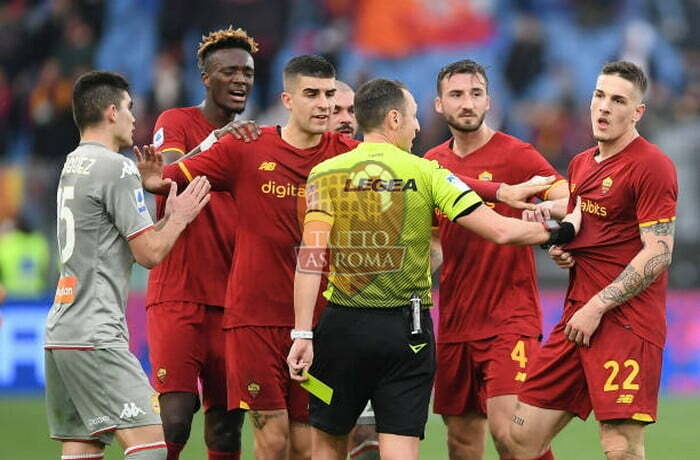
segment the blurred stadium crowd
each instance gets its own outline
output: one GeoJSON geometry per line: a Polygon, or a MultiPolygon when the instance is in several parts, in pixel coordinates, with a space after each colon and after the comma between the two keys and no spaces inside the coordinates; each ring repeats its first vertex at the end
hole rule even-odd
{"type": "MultiPolygon", "coordinates": [[[[290,57],[304,53],[322,54],[337,66],[340,78],[354,86],[373,76],[402,79],[418,100],[422,129],[413,153],[421,154],[448,136],[444,123],[434,115],[435,76],[442,65],[467,57],[487,66],[492,102],[491,125],[530,142],[564,173],[570,157],[591,145],[588,105],[595,77],[604,62],[622,57],[640,64],[651,77],[652,86],[640,132],[663,149],[677,164],[680,188],[675,257],[670,284],[678,289],[700,285],[700,211],[697,205],[700,194],[700,2],[692,0],[197,0],[4,0],[0,6],[0,244],[18,249],[18,234],[26,236],[28,252],[22,265],[4,249],[0,255],[0,283],[7,284],[8,270],[35,271],[44,282],[29,291],[52,290],[50,248],[54,246],[55,189],[64,155],[73,149],[79,137],[70,112],[72,83],[81,72],[95,68],[119,71],[131,81],[137,119],[137,143],[150,143],[152,127],[159,112],[175,106],[198,104],[204,97],[196,64],[196,47],[202,33],[230,24],[246,29],[262,46],[255,56],[256,74],[254,97],[243,116],[263,124],[279,123],[286,117],[277,96],[281,88],[281,68],[290,57]]],[[[551,284],[563,278],[550,264],[542,264],[541,276],[551,284]]]]}

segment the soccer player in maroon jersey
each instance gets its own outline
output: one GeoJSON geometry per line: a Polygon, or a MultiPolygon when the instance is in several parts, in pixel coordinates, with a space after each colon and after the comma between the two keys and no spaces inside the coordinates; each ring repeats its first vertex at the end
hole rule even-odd
{"type": "MultiPolygon", "coordinates": [[[[192,419],[200,404],[198,382],[200,382],[205,413],[205,438],[209,459],[239,459],[243,410],[227,411],[223,323],[226,284],[234,247],[234,228],[237,223],[232,198],[227,192],[211,193],[211,202],[191,224],[162,263],[150,272],[147,296],[147,328],[154,387],[158,390],[164,431],[168,449],[168,459],[176,460],[189,437],[192,419]]],[[[206,150],[218,137],[230,130],[233,117],[243,111],[253,84],[254,64],[252,56],[257,50],[257,44],[244,30],[228,28],[204,36],[198,51],[198,59],[207,96],[199,106],[170,109],[160,115],[154,129],[154,147],[168,160],[177,159],[191,150],[206,150]]],[[[165,196],[156,196],[158,218],[163,217],[165,196]]]]}
{"type": "MultiPolygon", "coordinates": [[[[549,448],[552,438],[575,416],[585,419],[593,409],[600,424],[600,440],[607,459],[644,459],[644,427],[655,422],[663,348],[666,334],[665,305],[667,274],[674,242],[674,222],[678,189],[675,168],[671,160],[655,146],[639,135],[636,125],[645,112],[644,95],[648,82],[642,70],[631,62],[617,61],[606,64],[598,77],[590,105],[592,132],[598,145],[575,156],[569,165],[570,198],[567,207],[572,208],[575,199],[580,196],[583,215],[581,231],[576,239],[563,248],[554,248],[550,253],[560,266],[571,268],[563,315],[532,365],[528,378],[522,387],[510,434],[513,459],[552,458],[549,448]]],[[[553,214],[560,215],[563,209],[555,206],[553,214]]]]}
{"type": "MultiPolygon", "coordinates": [[[[527,376],[532,356],[538,351],[541,334],[541,316],[532,248],[497,245],[441,217],[439,221],[439,239],[444,250],[440,283],[440,315],[437,346],[437,367],[434,402],[434,412],[441,414],[447,426],[450,459],[481,459],[484,453],[486,423],[501,456],[507,454],[505,443],[520,386],[527,376]]],[[[520,183],[534,176],[556,175],[558,180],[539,196],[544,199],[568,198],[567,183],[531,145],[489,127],[484,121],[490,106],[487,76],[482,66],[472,60],[461,60],[445,66],[438,74],[435,107],[448,123],[452,138],[427,152],[425,158],[432,159],[459,175],[485,181],[520,183]]],[[[519,217],[521,212],[502,203],[489,203],[498,213],[510,217],[519,217]]]]}
{"type": "Polygon", "coordinates": [[[225,316],[229,407],[250,409],[250,417],[254,427],[256,457],[261,459],[280,458],[306,458],[310,457],[310,430],[308,426],[308,393],[290,379],[285,360],[291,344],[290,332],[294,324],[293,299],[293,280],[296,261],[295,249],[301,238],[300,223],[304,213],[305,182],[312,167],[326,159],[351,149],[358,143],[342,134],[327,132],[335,88],[335,69],[325,59],[315,56],[300,56],[289,60],[284,71],[284,91],[281,98],[290,115],[286,126],[264,127],[257,142],[245,143],[231,136],[224,137],[206,151],[166,167],[162,178],[157,154],[139,162],[146,188],[152,191],[160,191],[169,178],[184,184],[197,175],[207,175],[216,191],[228,191],[235,200],[238,213],[236,232],[236,248],[227,287],[225,316]]]}

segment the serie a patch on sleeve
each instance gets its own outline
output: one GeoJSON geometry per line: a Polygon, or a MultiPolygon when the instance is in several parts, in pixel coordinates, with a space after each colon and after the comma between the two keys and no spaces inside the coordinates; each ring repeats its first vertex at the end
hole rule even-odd
{"type": "Polygon", "coordinates": [[[137,211],[141,214],[145,213],[147,212],[147,208],[146,206],[144,193],[142,188],[139,188],[134,190],[134,194],[135,198],[137,211]]]}
{"type": "Polygon", "coordinates": [[[459,190],[463,192],[470,190],[470,188],[460,179],[453,174],[451,173],[446,176],[446,178],[447,182],[451,184],[457,188],[459,190]]]}
{"type": "Polygon", "coordinates": [[[154,133],[153,138],[153,143],[155,147],[156,148],[157,148],[163,145],[164,141],[164,129],[165,128],[161,127],[154,133]]]}

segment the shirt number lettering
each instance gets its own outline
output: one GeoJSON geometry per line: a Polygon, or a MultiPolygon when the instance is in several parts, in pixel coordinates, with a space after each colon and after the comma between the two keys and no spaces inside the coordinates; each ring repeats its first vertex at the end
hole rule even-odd
{"type": "Polygon", "coordinates": [[[520,368],[525,368],[528,360],[526,356],[525,345],[524,340],[518,340],[512,350],[510,355],[512,360],[518,362],[520,368]]]}
{"type": "MultiPolygon", "coordinates": [[[[637,361],[632,359],[629,359],[623,362],[623,367],[630,369],[629,373],[622,383],[622,389],[627,390],[637,390],[640,388],[639,384],[634,382],[640,370],[640,367],[637,361]]],[[[611,360],[605,363],[603,367],[610,370],[610,373],[604,385],[603,391],[616,391],[620,389],[620,385],[615,381],[620,371],[620,365],[617,361],[611,360]]]]}
{"type": "Polygon", "coordinates": [[[73,213],[67,205],[67,201],[74,199],[74,186],[66,186],[59,189],[57,203],[58,201],[58,210],[57,212],[59,229],[60,227],[60,222],[64,220],[65,226],[65,246],[60,248],[60,254],[61,262],[65,263],[69,260],[73,253],[75,245],[75,222],[73,213]]]}

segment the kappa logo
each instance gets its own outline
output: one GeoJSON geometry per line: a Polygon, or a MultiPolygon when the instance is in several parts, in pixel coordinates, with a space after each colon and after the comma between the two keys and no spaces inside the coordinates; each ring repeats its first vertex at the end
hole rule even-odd
{"type": "Polygon", "coordinates": [[[125,178],[125,177],[130,175],[134,175],[138,176],[139,174],[138,170],[134,162],[129,159],[125,159],[123,162],[123,166],[122,171],[120,178],[125,178]]]}
{"type": "Polygon", "coordinates": [[[121,419],[133,418],[137,417],[141,415],[145,415],[145,412],[140,408],[133,402],[128,402],[130,403],[125,403],[123,408],[120,414],[121,419]]]}
{"type": "Polygon", "coordinates": [[[604,194],[608,193],[613,184],[613,179],[609,176],[604,179],[603,180],[601,184],[602,193],[604,194]]]}
{"type": "Polygon", "coordinates": [[[260,165],[258,169],[262,171],[274,171],[276,167],[276,162],[268,161],[263,161],[260,165]]]}

